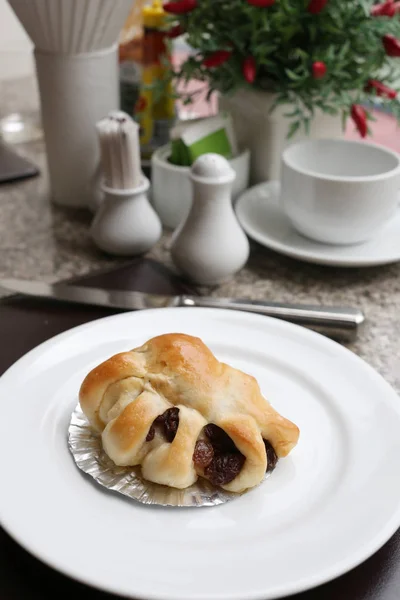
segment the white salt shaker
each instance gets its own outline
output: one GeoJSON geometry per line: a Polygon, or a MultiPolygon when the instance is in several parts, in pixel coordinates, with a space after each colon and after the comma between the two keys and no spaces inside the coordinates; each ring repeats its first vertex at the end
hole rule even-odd
{"type": "Polygon", "coordinates": [[[109,253],[124,256],[132,256],[141,254],[151,249],[161,236],[162,228],[160,220],[148,199],[149,182],[141,170],[138,129],[138,125],[126,114],[120,111],[114,111],[96,125],[100,141],[102,169],[104,181],[102,188],[104,196],[91,226],[92,239],[98,247],[109,253]]]}
{"type": "Polygon", "coordinates": [[[171,255],[175,264],[181,272],[193,281],[202,285],[217,285],[228,279],[243,267],[249,257],[249,242],[238,222],[232,207],[231,192],[232,184],[235,178],[235,173],[225,158],[217,154],[209,153],[198,158],[192,166],[190,175],[193,191],[193,200],[191,209],[185,221],[179,228],[174,237],[171,248],[171,255]]]}

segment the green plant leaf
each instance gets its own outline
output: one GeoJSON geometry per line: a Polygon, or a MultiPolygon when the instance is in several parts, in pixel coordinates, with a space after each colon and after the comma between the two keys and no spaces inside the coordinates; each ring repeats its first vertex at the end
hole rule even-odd
{"type": "Polygon", "coordinates": [[[287,137],[288,139],[292,138],[295,134],[300,128],[301,127],[301,123],[300,121],[296,121],[292,123],[291,124],[288,131],[287,137]]]}

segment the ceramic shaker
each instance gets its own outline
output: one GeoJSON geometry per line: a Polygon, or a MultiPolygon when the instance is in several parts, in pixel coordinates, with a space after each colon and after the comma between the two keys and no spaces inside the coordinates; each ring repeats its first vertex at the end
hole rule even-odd
{"type": "Polygon", "coordinates": [[[138,130],[138,125],[125,113],[118,111],[110,114],[97,124],[100,142],[104,182],[102,186],[104,196],[91,226],[91,233],[93,240],[99,248],[109,253],[124,256],[134,256],[150,250],[161,236],[162,229],[160,220],[148,199],[149,182],[141,170],[138,130]]]}
{"type": "Polygon", "coordinates": [[[114,189],[103,186],[105,196],[95,217],[91,229],[91,236],[98,247],[108,253],[123,256],[135,256],[146,252],[152,248],[161,236],[161,223],[150,203],[147,196],[149,185],[148,179],[143,176],[141,182],[135,189],[114,189]]]}
{"type": "Polygon", "coordinates": [[[197,284],[206,285],[218,285],[228,279],[243,267],[249,256],[249,242],[238,222],[233,209],[231,196],[232,184],[235,178],[235,173],[225,158],[220,155],[209,153],[199,157],[192,166],[190,174],[193,196],[191,209],[186,219],[175,234],[171,248],[171,256],[178,269],[186,276],[197,284]]]}

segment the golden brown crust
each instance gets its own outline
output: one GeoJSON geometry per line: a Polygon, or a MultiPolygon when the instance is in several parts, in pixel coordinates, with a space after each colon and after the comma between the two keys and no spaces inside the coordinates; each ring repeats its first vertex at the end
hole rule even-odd
{"type": "Polygon", "coordinates": [[[212,423],[222,428],[231,438],[246,460],[239,474],[228,484],[221,486],[229,491],[240,492],[259,483],[265,472],[267,461],[263,438],[271,443],[278,457],[286,456],[297,443],[300,430],[295,425],[277,413],[262,395],[256,380],[250,376],[218,361],[200,339],[182,334],[165,334],[152,339],[139,348],[115,355],[91,371],[82,384],[79,396],[82,409],[92,425],[102,433],[103,445],[106,452],[117,465],[142,465],[143,476],[152,481],[180,488],[190,486],[203,471],[195,468],[192,459],[194,447],[205,425],[212,423]],[[179,425],[174,440],[169,444],[158,431],[153,440],[145,441],[154,419],[173,406],[179,407],[179,425]]]}
{"type": "Polygon", "coordinates": [[[122,379],[135,375],[139,377],[143,377],[145,373],[140,367],[140,362],[133,352],[124,352],[115,355],[102,363],[90,372],[84,380],[81,386],[79,394],[79,400],[83,411],[89,420],[93,427],[101,431],[105,425],[104,421],[98,415],[101,403],[108,387],[122,379]]]}

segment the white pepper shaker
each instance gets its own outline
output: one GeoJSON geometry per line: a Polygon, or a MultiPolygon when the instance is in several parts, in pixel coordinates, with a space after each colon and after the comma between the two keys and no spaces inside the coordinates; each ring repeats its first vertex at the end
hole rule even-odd
{"type": "Polygon", "coordinates": [[[128,115],[120,111],[111,113],[104,119],[97,124],[100,141],[102,162],[102,170],[105,184],[102,185],[104,196],[91,227],[91,235],[97,246],[108,253],[124,256],[134,256],[146,252],[157,242],[161,235],[162,229],[160,220],[150,203],[147,196],[149,181],[141,172],[139,145],[138,126],[128,115]]]}
{"type": "Polygon", "coordinates": [[[171,248],[171,256],[178,269],[191,280],[202,285],[218,285],[228,279],[243,267],[249,257],[249,242],[239,224],[233,209],[231,195],[232,184],[236,175],[225,158],[218,154],[210,153],[199,157],[192,166],[190,174],[193,192],[193,200],[191,209],[186,219],[174,236],[171,248]]]}

